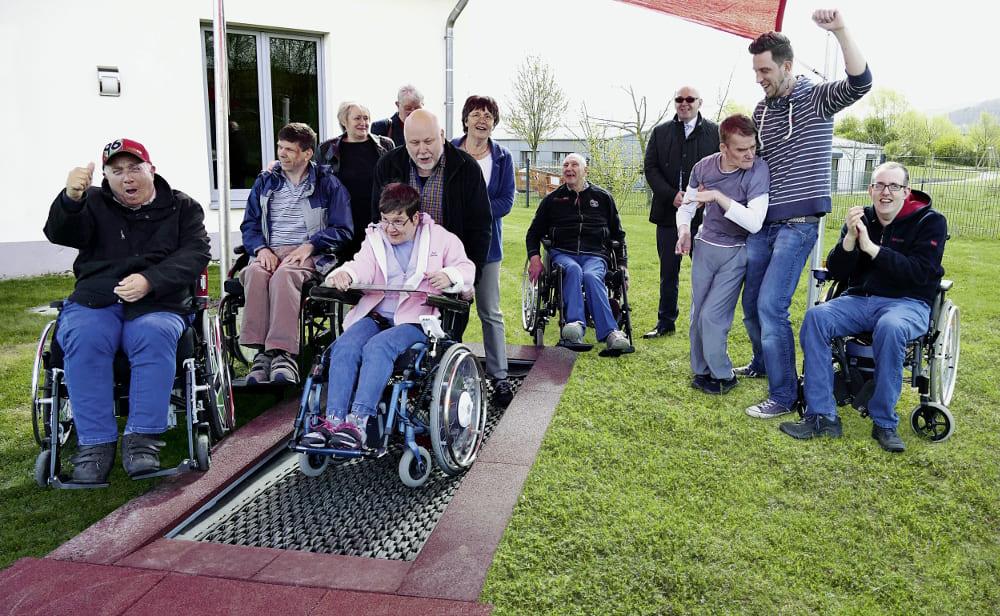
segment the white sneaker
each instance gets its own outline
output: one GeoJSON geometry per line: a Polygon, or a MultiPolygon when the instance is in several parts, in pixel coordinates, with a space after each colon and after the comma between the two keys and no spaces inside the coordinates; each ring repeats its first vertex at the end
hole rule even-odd
{"type": "Polygon", "coordinates": [[[612,351],[624,351],[628,349],[630,345],[628,338],[621,330],[614,330],[609,333],[605,340],[607,350],[612,351]]]}
{"type": "Polygon", "coordinates": [[[561,336],[564,341],[575,344],[579,344],[583,342],[584,334],[584,324],[580,322],[576,321],[566,323],[561,330],[561,336]]]}

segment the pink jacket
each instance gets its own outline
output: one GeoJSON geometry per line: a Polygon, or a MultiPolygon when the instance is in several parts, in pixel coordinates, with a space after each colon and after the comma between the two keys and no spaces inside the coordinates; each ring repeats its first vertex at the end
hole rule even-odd
{"type": "MultiPolygon", "coordinates": [[[[467,256],[462,243],[458,237],[435,223],[429,215],[421,213],[420,222],[414,239],[417,258],[415,273],[403,283],[405,288],[435,294],[442,293],[433,288],[425,278],[425,274],[443,270],[454,283],[446,292],[453,293],[469,292],[472,288],[475,276],[475,266],[467,256]]],[[[387,272],[384,233],[380,225],[372,224],[366,228],[366,238],[355,258],[330,272],[328,279],[342,270],[351,276],[352,284],[385,285],[387,272]]],[[[439,313],[436,308],[425,305],[426,295],[422,293],[400,293],[399,303],[395,313],[395,323],[418,323],[421,315],[439,313]]],[[[366,316],[384,298],[384,293],[367,291],[359,303],[345,316],[344,329],[366,316]]]]}

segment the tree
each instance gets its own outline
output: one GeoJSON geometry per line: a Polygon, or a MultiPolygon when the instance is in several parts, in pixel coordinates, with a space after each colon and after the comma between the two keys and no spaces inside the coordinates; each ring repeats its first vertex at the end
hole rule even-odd
{"type": "Polygon", "coordinates": [[[834,131],[835,135],[854,141],[864,142],[867,138],[862,119],[851,115],[844,115],[841,119],[836,121],[834,131]]]}
{"type": "MultiPolygon", "coordinates": [[[[884,127],[882,131],[874,133],[878,135],[886,135],[892,132],[899,116],[909,108],[909,104],[903,95],[893,90],[885,88],[877,88],[866,97],[867,104],[870,112],[868,117],[876,119],[879,126],[884,127]]],[[[887,142],[877,142],[883,145],[887,142]]]]}
{"type": "MultiPolygon", "coordinates": [[[[637,98],[634,88],[630,85],[621,89],[631,97],[633,112],[633,119],[623,121],[585,116],[586,121],[592,120],[600,126],[617,130],[623,132],[627,132],[635,136],[639,151],[639,157],[644,154],[651,129],[657,125],[666,115],[669,109],[669,104],[659,111],[655,118],[650,121],[647,112],[647,100],[645,96],[637,98]]],[[[583,128],[586,134],[588,128],[583,128]]],[[[586,113],[586,108],[584,104],[584,113],[586,113]]]]}
{"type": "Polygon", "coordinates": [[[529,55],[523,61],[513,82],[513,98],[508,100],[507,126],[511,132],[527,143],[531,151],[531,161],[535,162],[539,144],[560,125],[568,104],[565,94],[556,82],[553,71],[546,63],[536,56],[529,55]]]}
{"type": "Polygon", "coordinates": [[[575,136],[586,142],[589,159],[588,166],[588,180],[609,191],[620,206],[633,191],[642,174],[642,167],[627,160],[624,146],[620,135],[608,137],[609,126],[594,120],[588,113],[585,102],[581,108],[579,124],[583,134],[575,136]]]}
{"type": "Polygon", "coordinates": [[[995,116],[985,111],[980,114],[979,120],[969,128],[968,136],[974,150],[976,158],[976,166],[987,166],[996,165],[997,158],[1000,154],[1000,123],[995,116]]]}

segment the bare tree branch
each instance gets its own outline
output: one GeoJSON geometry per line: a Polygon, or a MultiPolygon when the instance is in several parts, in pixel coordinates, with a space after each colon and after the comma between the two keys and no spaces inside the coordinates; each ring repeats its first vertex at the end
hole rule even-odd
{"type": "Polygon", "coordinates": [[[553,71],[546,63],[536,56],[527,56],[519,69],[513,83],[513,98],[507,100],[508,114],[507,125],[509,130],[527,143],[532,153],[532,162],[536,161],[538,144],[560,126],[568,104],[565,94],[556,82],[553,71]]]}

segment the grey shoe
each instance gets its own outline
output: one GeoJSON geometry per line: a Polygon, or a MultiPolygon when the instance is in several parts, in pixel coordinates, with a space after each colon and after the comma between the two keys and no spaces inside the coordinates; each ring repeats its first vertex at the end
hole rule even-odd
{"type": "Polygon", "coordinates": [[[750,416],[763,419],[768,419],[791,413],[792,409],[788,408],[772,399],[769,398],[744,410],[750,416]]]}
{"type": "Polygon", "coordinates": [[[159,451],[166,443],[158,439],[153,435],[130,433],[122,436],[122,444],[123,468],[130,477],[151,473],[160,470],[159,451]]]}
{"type": "Polygon", "coordinates": [[[255,355],[251,368],[246,378],[246,383],[249,385],[261,384],[270,382],[271,378],[271,371],[272,357],[265,352],[261,351],[255,355]]]}
{"type": "Polygon", "coordinates": [[[77,452],[71,459],[73,466],[71,482],[82,484],[99,484],[107,482],[116,456],[117,441],[114,442],[84,446],[79,446],[77,452]]]}
{"type": "Polygon", "coordinates": [[[282,352],[271,360],[270,369],[270,380],[275,383],[280,383],[297,384],[299,381],[298,367],[296,361],[287,353],[282,352]]]}
{"type": "Polygon", "coordinates": [[[566,323],[561,330],[561,338],[565,341],[574,344],[581,344],[583,341],[585,328],[583,323],[576,321],[566,323]]]}
{"type": "Polygon", "coordinates": [[[614,330],[609,333],[605,340],[607,350],[612,351],[624,351],[628,349],[630,345],[628,338],[621,330],[614,330]]]}

